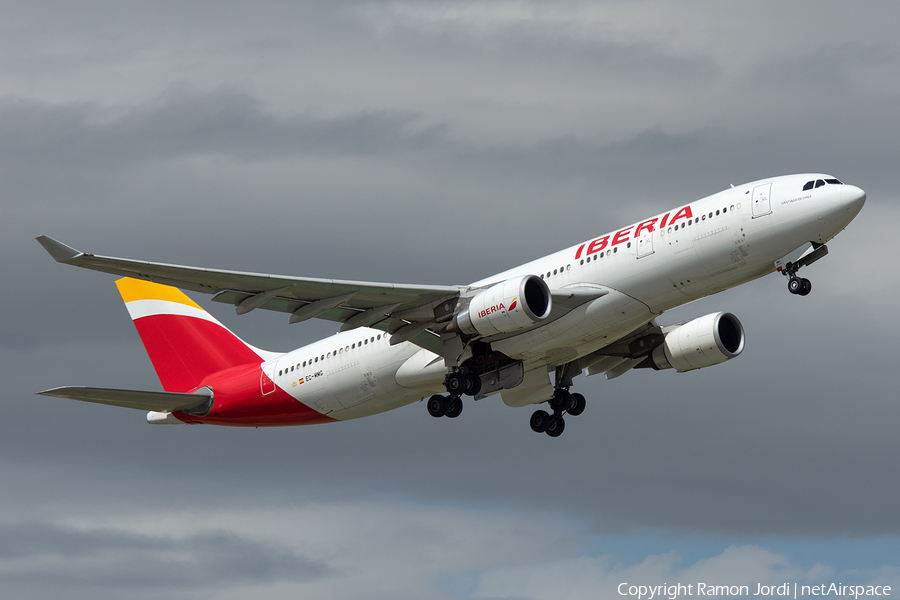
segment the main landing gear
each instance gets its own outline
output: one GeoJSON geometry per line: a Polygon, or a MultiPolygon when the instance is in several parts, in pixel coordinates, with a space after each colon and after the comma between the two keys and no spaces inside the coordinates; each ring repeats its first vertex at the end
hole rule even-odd
{"type": "Polygon", "coordinates": [[[455,371],[448,374],[444,383],[445,389],[449,392],[447,396],[437,394],[430,397],[427,403],[428,412],[434,417],[443,417],[456,418],[461,414],[463,407],[462,395],[476,396],[480,391],[482,386],[480,377],[476,373],[470,372],[455,371]]]}
{"type": "Polygon", "coordinates": [[[553,411],[552,415],[543,410],[538,410],[534,412],[530,420],[531,429],[538,433],[545,433],[551,437],[557,437],[561,435],[565,427],[564,414],[575,416],[582,414],[586,406],[586,401],[584,396],[578,393],[570,393],[569,389],[572,384],[572,378],[582,371],[579,364],[577,360],[555,368],[556,383],[553,396],[547,402],[553,411]]]}
{"type": "Polygon", "coordinates": [[[576,393],[572,393],[564,389],[558,389],[554,391],[554,396],[547,402],[553,411],[552,415],[543,410],[538,410],[534,412],[530,420],[531,429],[538,433],[545,433],[551,437],[558,437],[564,431],[565,425],[564,414],[575,416],[582,414],[586,405],[586,401],[583,395],[576,393]]]}

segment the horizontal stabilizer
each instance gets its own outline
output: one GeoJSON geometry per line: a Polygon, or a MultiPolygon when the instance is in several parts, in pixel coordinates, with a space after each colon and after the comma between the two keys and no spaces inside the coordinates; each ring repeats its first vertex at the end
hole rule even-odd
{"type": "Polygon", "coordinates": [[[212,401],[213,395],[211,388],[203,388],[193,393],[160,392],[84,387],[60,387],[40,392],[41,395],[71,399],[88,402],[137,409],[145,411],[168,412],[195,408],[212,401]]]}

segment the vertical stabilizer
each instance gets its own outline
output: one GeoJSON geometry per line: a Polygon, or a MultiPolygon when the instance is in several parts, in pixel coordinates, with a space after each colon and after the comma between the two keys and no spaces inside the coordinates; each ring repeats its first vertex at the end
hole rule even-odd
{"type": "Polygon", "coordinates": [[[258,364],[271,355],[245,343],[177,288],[132,278],[122,278],[116,283],[164,389],[170,392],[189,392],[199,387],[204,378],[223,369],[248,364],[258,364]]]}

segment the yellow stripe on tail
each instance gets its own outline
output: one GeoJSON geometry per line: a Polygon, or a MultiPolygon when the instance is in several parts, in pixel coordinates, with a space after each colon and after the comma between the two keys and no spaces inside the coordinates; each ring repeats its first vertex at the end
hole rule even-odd
{"type": "Polygon", "coordinates": [[[125,303],[138,300],[164,300],[178,303],[193,307],[202,310],[201,307],[188,297],[179,289],[169,286],[138,279],[130,278],[122,278],[115,282],[125,303]]]}

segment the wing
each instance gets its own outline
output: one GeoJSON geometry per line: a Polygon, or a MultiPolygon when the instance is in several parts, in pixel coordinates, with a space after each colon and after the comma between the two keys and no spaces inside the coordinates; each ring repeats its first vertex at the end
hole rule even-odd
{"type": "Polygon", "coordinates": [[[81,252],[47,236],[41,236],[36,238],[56,261],[93,270],[146,280],[213,295],[212,300],[234,305],[239,315],[258,308],[290,314],[290,323],[316,318],[340,322],[342,331],[364,326],[377,328],[392,333],[392,343],[410,341],[438,353],[441,345],[440,336],[432,330],[451,319],[461,292],[466,287],[456,286],[401,285],[396,284],[318,279],[222,270],[140,261],[95,255],[81,252]]]}
{"type": "Polygon", "coordinates": [[[166,412],[195,409],[210,402],[213,397],[209,388],[203,388],[194,393],[159,392],[85,387],[60,387],[40,392],[37,394],[49,396],[150,411],[166,412]]]}

